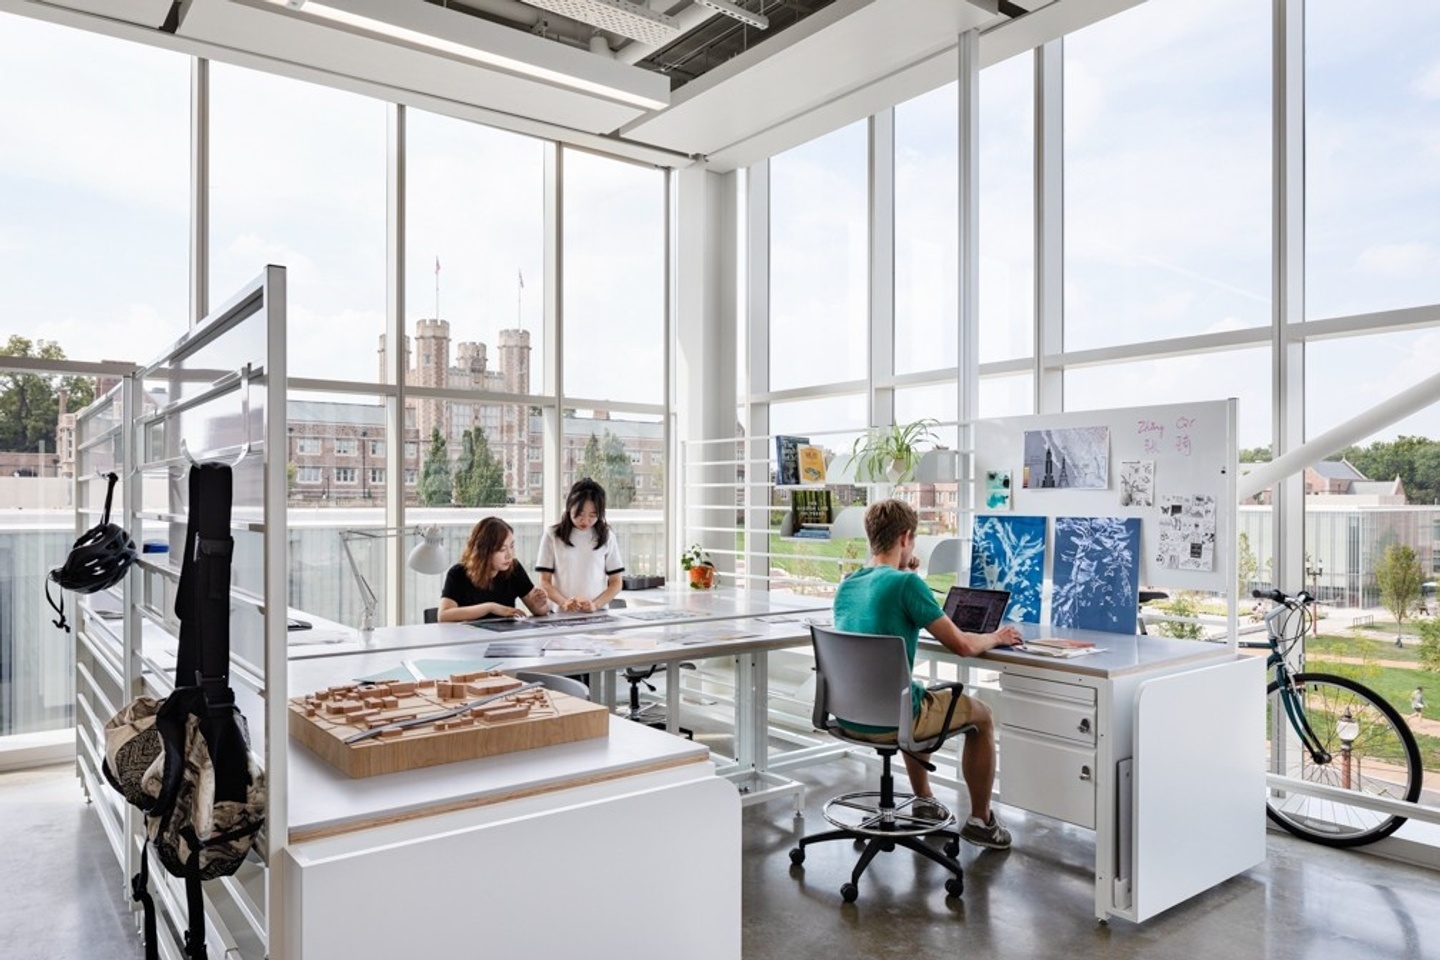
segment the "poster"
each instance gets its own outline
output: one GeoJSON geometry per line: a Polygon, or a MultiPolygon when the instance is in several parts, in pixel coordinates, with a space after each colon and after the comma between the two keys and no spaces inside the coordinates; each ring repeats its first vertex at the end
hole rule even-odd
{"type": "Polygon", "coordinates": [[[1108,426],[1024,431],[1024,488],[1029,489],[1061,489],[1104,490],[1109,488],[1109,474],[1108,469],[1110,441],[1108,426]]]}
{"type": "Polygon", "coordinates": [[[1156,561],[1162,569],[1209,571],[1214,569],[1214,551],[1216,539],[1216,507],[1214,498],[1208,495],[1171,495],[1161,498],[1156,561]]]}
{"type": "Polygon", "coordinates": [[[1010,470],[990,470],[986,472],[984,510],[1008,510],[1011,506],[1011,496],[1012,482],[1010,470]]]}
{"type": "Polygon", "coordinates": [[[1043,576],[1045,563],[1046,521],[1044,516],[1001,516],[977,516],[974,521],[969,586],[979,588],[1008,590],[1012,595],[1003,618],[1008,622],[1040,623],[1043,576]]]}
{"type": "Polygon", "coordinates": [[[1118,633],[1135,633],[1138,610],[1141,518],[1062,517],[1056,519],[1055,537],[1054,588],[1050,621],[1054,626],[1092,629],[1118,633]]]}
{"type": "Polygon", "coordinates": [[[1121,460],[1120,465],[1120,506],[1149,507],[1154,505],[1155,460],[1121,460]]]}

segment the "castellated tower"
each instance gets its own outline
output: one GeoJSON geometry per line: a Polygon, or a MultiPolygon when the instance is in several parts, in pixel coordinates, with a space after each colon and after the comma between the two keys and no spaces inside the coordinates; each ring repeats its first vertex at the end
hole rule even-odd
{"type": "MultiPolygon", "coordinates": [[[[529,444],[527,408],[523,405],[512,404],[501,407],[499,430],[507,488],[513,492],[527,488],[528,448],[529,444]]],[[[498,353],[502,388],[505,392],[525,394],[530,392],[530,334],[522,329],[506,329],[499,332],[498,353]]]]}
{"type": "MultiPolygon", "coordinates": [[[[417,320],[414,341],[414,368],[409,370],[408,381],[415,386],[443,388],[447,386],[450,366],[450,329],[448,321],[436,319],[417,320]]],[[[421,400],[416,403],[416,424],[422,444],[428,444],[433,430],[438,428],[442,436],[449,437],[449,427],[446,404],[438,400],[421,400]]]]}

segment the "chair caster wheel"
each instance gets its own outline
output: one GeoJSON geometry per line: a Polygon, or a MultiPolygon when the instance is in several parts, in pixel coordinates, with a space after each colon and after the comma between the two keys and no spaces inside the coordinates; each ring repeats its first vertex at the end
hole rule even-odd
{"type": "Polygon", "coordinates": [[[963,881],[959,878],[951,878],[945,882],[945,889],[948,897],[959,898],[963,893],[964,886],[963,881]]]}
{"type": "Polygon", "coordinates": [[[789,853],[789,857],[792,864],[797,865],[803,864],[806,856],[804,849],[799,847],[795,847],[789,853]]]}
{"type": "Polygon", "coordinates": [[[960,847],[959,840],[948,840],[943,848],[943,852],[948,856],[952,858],[957,857],[960,847]]]}
{"type": "Polygon", "coordinates": [[[853,883],[846,883],[841,887],[840,891],[842,898],[845,903],[854,903],[858,897],[858,887],[853,883]]]}
{"type": "Polygon", "coordinates": [[[892,841],[887,841],[882,844],[881,849],[887,853],[895,851],[895,843],[892,841]]]}

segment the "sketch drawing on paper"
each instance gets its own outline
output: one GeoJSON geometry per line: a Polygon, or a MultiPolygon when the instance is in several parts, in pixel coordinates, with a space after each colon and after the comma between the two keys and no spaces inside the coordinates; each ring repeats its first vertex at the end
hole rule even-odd
{"type": "Polygon", "coordinates": [[[1136,629],[1141,518],[1063,518],[1056,518],[1055,538],[1054,587],[1051,620],[1055,626],[1092,629],[1121,633],[1134,633],[1136,629]]]}
{"type": "Polygon", "coordinates": [[[1216,513],[1214,497],[1207,495],[1167,495],[1161,499],[1158,543],[1156,561],[1164,569],[1209,571],[1213,569],[1216,537],[1216,513]]]}
{"type": "Polygon", "coordinates": [[[990,470],[986,472],[985,501],[985,510],[1006,510],[1011,508],[1011,493],[1012,485],[1011,472],[1007,470],[990,470]]]}
{"type": "Polygon", "coordinates": [[[1109,427],[1088,427],[1024,431],[1024,487],[1028,489],[1079,489],[1102,490],[1109,488],[1109,427]]]}
{"type": "Polygon", "coordinates": [[[1006,622],[1040,622],[1043,575],[1045,560],[1046,518],[1042,516],[1000,516],[977,516],[974,521],[969,585],[977,588],[1009,590],[1011,598],[1004,615],[1006,622]]]}
{"type": "Polygon", "coordinates": [[[1148,507],[1154,505],[1155,460],[1122,460],[1120,464],[1120,506],[1148,507]]]}

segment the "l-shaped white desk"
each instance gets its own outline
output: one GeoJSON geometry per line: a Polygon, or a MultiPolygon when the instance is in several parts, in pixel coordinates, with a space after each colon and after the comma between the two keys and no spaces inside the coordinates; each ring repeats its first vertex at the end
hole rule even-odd
{"type": "MultiPolygon", "coordinates": [[[[995,689],[975,689],[996,711],[1000,749],[999,802],[1095,830],[1095,916],[1142,921],[1264,860],[1263,664],[1214,644],[1025,626],[1028,636],[1058,635],[1095,641],[1104,651],[1077,659],[1055,659],[999,649],[963,664],[999,674],[995,689]]],[[[770,598],[705,596],[706,622],[731,622],[744,637],[695,643],[667,642],[637,650],[618,647],[596,655],[569,651],[498,664],[503,669],[533,669],[561,673],[657,663],[671,665],[671,716],[679,694],[673,666],[681,660],[734,655],[737,666],[736,762],[724,768],[752,801],[783,793],[797,796],[797,788],[770,771],[767,653],[809,644],[805,610],[770,598]]],[[[380,630],[366,653],[298,658],[291,663],[291,690],[302,691],[390,667],[407,651],[422,650],[428,657],[476,658],[480,643],[500,637],[461,623],[380,630]]],[[[958,659],[926,638],[921,655],[940,660],[958,659]]],[[[827,751],[813,748],[777,765],[791,766],[827,751]]],[[[626,633],[657,624],[649,621],[620,625],[626,633]]],[[[703,622],[694,616],[669,627],[703,622]]]]}

